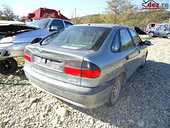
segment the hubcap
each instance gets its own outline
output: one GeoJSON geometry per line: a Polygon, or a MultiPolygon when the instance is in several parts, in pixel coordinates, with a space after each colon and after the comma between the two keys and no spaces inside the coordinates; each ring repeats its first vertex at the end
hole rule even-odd
{"type": "Polygon", "coordinates": [[[117,81],[113,87],[111,99],[112,104],[114,104],[117,100],[119,96],[121,86],[121,82],[122,81],[118,80],[117,81]]]}
{"type": "Polygon", "coordinates": [[[113,88],[113,96],[117,96],[119,93],[120,80],[118,80],[118,81],[114,87],[113,88]]]}

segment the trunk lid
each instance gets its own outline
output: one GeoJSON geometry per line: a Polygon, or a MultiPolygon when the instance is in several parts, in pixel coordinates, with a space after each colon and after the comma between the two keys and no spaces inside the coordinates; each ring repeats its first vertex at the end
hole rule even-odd
{"type": "Polygon", "coordinates": [[[81,78],[82,77],[69,75],[64,73],[64,66],[66,61],[71,60],[81,62],[83,62],[83,58],[88,54],[89,54],[94,51],[82,50],[78,50],[65,48],[57,47],[53,45],[47,45],[41,46],[36,45],[36,48],[35,46],[31,46],[30,45],[29,50],[32,54],[33,59],[32,66],[33,70],[34,70],[48,77],[68,83],[79,85],[81,84],[81,78]]]}

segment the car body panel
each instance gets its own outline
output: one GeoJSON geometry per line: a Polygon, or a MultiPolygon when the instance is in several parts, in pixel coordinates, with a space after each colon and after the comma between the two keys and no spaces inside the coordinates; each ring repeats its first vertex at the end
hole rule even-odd
{"type": "MultiPolygon", "coordinates": [[[[27,62],[25,63],[24,70],[28,79],[32,84],[37,86],[53,94],[57,97],[65,101],[72,103],[81,107],[90,108],[97,107],[107,102],[112,90],[114,83],[119,76],[122,75],[125,81],[143,64],[146,58],[147,52],[147,47],[144,45],[135,45],[129,50],[113,52],[111,48],[114,42],[115,35],[122,29],[130,29],[126,26],[112,25],[80,25],[80,26],[93,27],[102,27],[111,28],[112,30],[107,36],[100,48],[97,50],[88,50],[63,48],[55,46],[56,45],[46,44],[41,46],[37,44],[33,45],[27,46],[25,52],[29,54],[34,58],[36,56],[40,56],[41,58],[45,58],[47,63],[48,60],[54,60],[61,63],[67,60],[76,60],[90,62],[98,66],[101,70],[101,74],[96,78],[88,78],[77,76],[68,75],[63,72],[63,65],[59,66],[59,71],[54,68],[50,68],[50,65],[46,65],[45,61],[39,63],[46,66],[43,67],[35,66],[35,62],[27,62]]],[[[55,63],[56,67],[59,64],[55,63]]]]}
{"type": "Polygon", "coordinates": [[[50,34],[52,33],[48,31],[50,30],[46,29],[35,29],[37,30],[22,33],[21,34],[17,34],[14,41],[12,42],[17,43],[32,42],[34,39],[39,38],[43,38],[49,35],[50,34]]]}
{"type": "Polygon", "coordinates": [[[38,88],[51,94],[52,94],[58,98],[78,106],[85,108],[94,108],[97,106],[101,106],[102,104],[107,102],[107,100],[109,97],[108,93],[110,93],[112,88],[112,86],[108,86],[112,84],[110,84],[107,86],[100,86],[103,88],[88,88],[77,86],[76,86],[73,84],[64,83],[60,81],[54,80],[35,72],[28,72],[33,70],[32,69],[28,67],[25,67],[24,69],[27,77],[28,77],[31,84],[38,88]],[[40,85],[42,86],[39,86],[40,85]]]}

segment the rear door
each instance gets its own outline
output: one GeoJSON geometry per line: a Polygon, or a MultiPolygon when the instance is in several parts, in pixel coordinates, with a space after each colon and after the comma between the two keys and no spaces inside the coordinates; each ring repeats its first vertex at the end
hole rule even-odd
{"type": "Polygon", "coordinates": [[[126,28],[120,30],[121,51],[125,56],[125,61],[126,59],[125,65],[126,77],[129,78],[137,68],[138,66],[138,60],[137,62],[140,52],[141,51],[137,48],[136,47],[133,41],[129,31],[127,30],[129,29],[124,29],[126,28]]]}

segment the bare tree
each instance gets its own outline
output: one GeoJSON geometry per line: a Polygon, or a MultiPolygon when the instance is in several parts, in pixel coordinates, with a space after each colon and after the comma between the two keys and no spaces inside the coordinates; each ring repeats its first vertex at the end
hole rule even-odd
{"type": "Polygon", "coordinates": [[[109,12],[113,14],[115,21],[114,21],[116,24],[118,19],[117,18],[120,14],[125,13],[131,12],[133,9],[133,5],[127,0],[111,0],[107,1],[109,12]]]}
{"type": "Polygon", "coordinates": [[[0,10],[0,18],[4,20],[18,20],[18,16],[14,14],[14,13],[10,6],[6,5],[2,5],[2,10],[0,10]]]}

